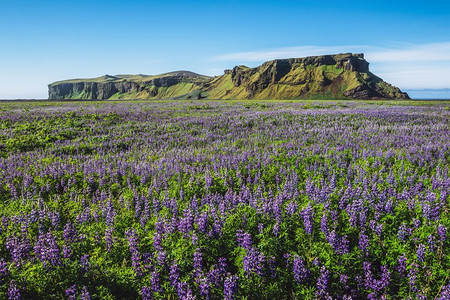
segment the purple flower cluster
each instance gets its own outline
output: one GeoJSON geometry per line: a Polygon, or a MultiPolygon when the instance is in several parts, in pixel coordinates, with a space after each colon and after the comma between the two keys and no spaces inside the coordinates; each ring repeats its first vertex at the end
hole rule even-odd
{"type": "Polygon", "coordinates": [[[235,299],[235,295],[238,289],[238,277],[236,276],[227,276],[224,283],[224,297],[226,300],[230,300],[235,299]]]}
{"type": "Polygon", "coordinates": [[[9,285],[8,292],[8,299],[11,300],[20,300],[22,299],[21,294],[19,289],[14,281],[15,280],[12,280],[9,285]]]}
{"type": "Polygon", "coordinates": [[[263,276],[264,274],[264,267],[266,259],[264,255],[254,248],[253,248],[246,250],[246,254],[243,258],[243,268],[244,272],[248,277],[252,274],[257,274],[255,275],[263,276]]]}
{"type": "Polygon", "coordinates": [[[308,277],[309,273],[309,270],[306,268],[303,260],[302,257],[296,256],[295,256],[293,260],[293,263],[292,270],[294,274],[294,277],[297,283],[301,283],[305,281],[308,277]]]}
{"type": "Polygon", "coordinates": [[[0,283],[2,283],[2,282],[10,273],[8,268],[8,264],[2,259],[0,259],[0,283]]]}
{"type": "Polygon", "coordinates": [[[328,288],[330,276],[330,273],[324,265],[320,270],[320,275],[317,280],[316,289],[317,287],[316,296],[317,297],[321,299],[332,299],[328,292],[328,288]]]}
{"type": "Polygon", "coordinates": [[[135,271],[138,276],[142,274],[141,258],[140,253],[138,248],[139,240],[138,236],[135,230],[131,229],[126,232],[126,237],[127,235],[131,255],[132,265],[135,271]]]}
{"type": "Polygon", "coordinates": [[[368,296],[369,299],[379,299],[379,297],[383,297],[383,292],[389,285],[391,278],[391,273],[387,266],[381,266],[381,279],[376,279],[373,275],[371,268],[371,263],[367,262],[364,262],[363,266],[365,279],[364,283],[366,289],[370,289],[372,292],[368,296]]]}
{"type": "Polygon", "coordinates": [[[60,264],[60,250],[58,245],[54,236],[50,231],[46,234],[41,234],[35,244],[34,249],[35,254],[36,258],[40,259],[45,267],[49,262],[53,266],[60,264]]]}
{"type": "Polygon", "coordinates": [[[77,298],[77,286],[75,285],[73,285],[65,291],[65,293],[67,297],[68,300],[76,300],[77,298]]]}
{"type": "Polygon", "coordinates": [[[314,212],[312,208],[311,203],[308,203],[307,207],[301,211],[301,215],[303,219],[304,227],[305,230],[307,234],[312,234],[313,230],[314,218],[314,212]]]}

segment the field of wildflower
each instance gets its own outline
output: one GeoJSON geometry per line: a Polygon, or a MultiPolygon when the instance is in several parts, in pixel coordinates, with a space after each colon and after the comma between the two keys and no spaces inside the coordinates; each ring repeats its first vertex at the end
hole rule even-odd
{"type": "Polygon", "coordinates": [[[450,299],[449,193],[450,189],[450,102],[307,101],[195,101],[113,102],[20,102],[0,103],[0,299],[353,299],[450,299]]]}

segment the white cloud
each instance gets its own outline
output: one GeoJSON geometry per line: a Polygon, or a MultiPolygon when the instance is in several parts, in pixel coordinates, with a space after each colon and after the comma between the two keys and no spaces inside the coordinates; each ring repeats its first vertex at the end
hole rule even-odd
{"type": "Polygon", "coordinates": [[[421,62],[444,61],[450,61],[450,42],[448,43],[438,43],[414,45],[415,44],[405,44],[391,48],[368,48],[368,53],[373,61],[392,62],[421,62]]]}
{"type": "Polygon", "coordinates": [[[297,47],[292,47],[278,48],[265,51],[260,51],[242,52],[232,53],[216,56],[211,59],[214,61],[231,61],[254,62],[265,61],[280,58],[288,58],[309,56],[318,55],[338,53],[347,52],[351,52],[357,48],[362,48],[366,46],[335,46],[329,47],[323,46],[299,46],[297,47]]]}
{"type": "Polygon", "coordinates": [[[362,45],[326,46],[305,46],[270,49],[266,51],[260,51],[229,53],[213,57],[212,61],[232,61],[238,64],[252,62],[261,62],[278,58],[282,58],[303,57],[307,56],[349,52],[358,53],[363,52],[366,58],[371,64],[371,71],[385,80],[404,89],[423,88],[445,88],[450,87],[450,42],[443,43],[417,44],[398,44],[381,47],[362,45]]]}

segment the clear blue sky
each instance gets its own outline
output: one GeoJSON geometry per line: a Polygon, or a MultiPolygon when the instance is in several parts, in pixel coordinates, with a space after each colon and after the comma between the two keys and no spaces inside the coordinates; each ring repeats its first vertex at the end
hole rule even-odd
{"type": "Polygon", "coordinates": [[[403,89],[420,88],[450,88],[450,4],[446,1],[283,1],[135,1],[84,1],[29,1],[2,1],[0,8],[0,98],[47,98],[47,84],[60,79],[91,77],[107,74],[155,74],[182,69],[186,69],[208,75],[221,75],[224,69],[240,64],[255,66],[267,59],[339,52],[357,52],[364,51],[374,73],[403,89]]]}

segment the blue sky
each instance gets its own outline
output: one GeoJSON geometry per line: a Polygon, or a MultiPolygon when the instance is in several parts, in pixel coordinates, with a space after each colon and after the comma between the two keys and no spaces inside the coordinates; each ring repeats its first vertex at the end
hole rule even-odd
{"type": "Polygon", "coordinates": [[[2,1],[0,12],[0,98],[47,98],[47,84],[62,79],[92,77],[107,74],[156,74],[176,70],[185,69],[208,75],[220,75],[224,70],[238,64],[256,66],[268,59],[348,52],[364,52],[373,72],[389,82],[403,89],[424,88],[450,88],[450,5],[445,1],[282,1],[139,1],[135,0],[125,1],[28,1],[2,1]]]}

